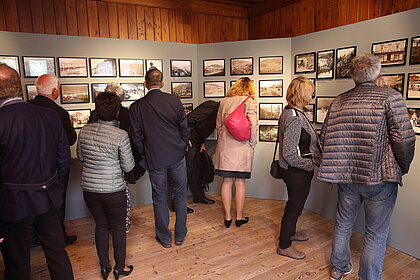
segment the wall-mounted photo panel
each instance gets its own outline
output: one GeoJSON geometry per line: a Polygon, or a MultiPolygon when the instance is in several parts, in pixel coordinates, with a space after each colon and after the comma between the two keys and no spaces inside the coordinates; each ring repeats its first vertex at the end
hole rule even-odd
{"type": "Polygon", "coordinates": [[[171,85],[171,90],[172,94],[177,96],[181,98],[192,98],[192,82],[172,82],[171,85]]]}
{"type": "Polygon", "coordinates": [[[223,81],[208,81],[203,83],[204,93],[204,98],[223,98],[225,95],[225,82],[223,81]]]}
{"type": "Polygon", "coordinates": [[[295,73],[308,73],[315,72],[315,58],[316,54],[315,52],[311,52],[309,53],[299,54],[295,55],[295,73]]]}
{"type": "Polygon", "coordinates": [[[420,133],[420,108],[407,108],[411,124],[415,133],[415,134],[419,135],[420,133]]]}
{"type": "Polygon", "coordinates": [[[259,57],[259,74],[282,74],[283,72],[283,56],[269,56],[265,57],[259,57]]]}
{"type": "Polygon", "coordinates": [[[73,127],[76,129],[80,129],[85,125],[87,124],[90,116],[91,110],[89,109],[81,109],[79,110],[67,110],[73,123],[73,127]]]}
{"type": "Polygon", "coordinates": [[[326,116],[329,111],[331,104],[335,98],[336,97],[316,97],[316,123],[318,123],[323,124],[325,120],[326,116]]]}
{"type": "Polygon", "coordinates": [[[151,69],[155,68],[162,72],[163,74],[163,60],[161,59],[146,59],[146,72],[151,69]]]}
{"type": "Polygon", "coordinates": [[[230,61],[230,74],[233,75],[253,75],[253,59],[252,57],[249,57],[245,58],[231,58],[230,61]]]}
{"type": "Polygon", "coordinates": [[[5,64],[17,71],[19,74],[20,76],[20,72],[19,61],[18,56],[2,55],[0,55],[0,63],[5,64]]]}
{"type": "Polygon", "coordinates": [[[203,60],[203,76],[224,76],[225,74],[225,60],[223,59],[211,59],[209,60],[203,60]]]}
{"type": "Polygon", "coordinates": [[[61,104],[85,103],[90,103],[89,92],[89,84],[85,83],[82,84],[62,84],[60,85],[61,91],[60,89],[61,95],[61,104]]]}
{"type": "Polygon", "coordinates": [[[58,59],[58,63],[59,77],[69,78],[72,77],[82,78],[83,77],[88,77],[87,59],[85,58],[77,58],[59,57],[58,59]]]}
{"type": "Polygon", "coordinates": [[[115,58],[90,58],[89,61],[90,61],[90,65],[91,77],[116,77],[117,75],[116,60],[115,58]]]}
{"type": "Polygon", "coordinates": [[[22,57],[23,61],[24,69],[24,76],[27,78],[36,78],[44,74],[50,74],[55,75],[55,66],[54,57],[24,57],[26,56],[22,57]]]}
{"type": "Polygon", "coordinates": [[[409,73],[408,76],[408,82],[406,99],[420,99],[420,73],[409,73]]]}
{"type": "Polygon", "coordinates": [[[334,77],[334,54],[335,50],[324,50],[326,51],[321,51],[317,52],[317,71],[316,78],[319,79],[333,79],[334,77]]]}
{"type": "Polygon", "coordinates": [[[305,114],[309,121],[313,123],[315,120],[315,104],[309,104],[302,108],[303,113],[305,114]]]}
{"type": "Polygon", "coordinates": [[[25,100],[30,100],[34,98],[37,94],[36,85],[34,84],[27,84],[26,87],[26,92],[27,96],[26,94],[27,99],[25,100]]]}
{"type": "Polygon", "coordinates": [[[191,77],[192,75],[192,61],[190,60],[170,60],[171,73],[171,77],[191,77]]]}
{"type": "Polygon", "coordinates": [[[413,37],[411,40],[410,60],[409,63],[411,65],[416,64],[420,64],[420,36],[416,36],[418,37],[413,37]]]}
{"type": "Polygon", "coordinates": [[[92,83],[91,86],[92,102],[95,103],[96,96],[100,93],[104,91],[107,86],[107,84],[105,83],[92,83]]]}
{"type": "Polygon", "coordinates": [[[394,89],[398,91],[403,95],[404,89],[404,78],[405,74],[381,74],[381,75],[376,82],[377,85],[382,87],[386,87],[394,89]]]}
{"type": "Polygon", "coordinates": [[[260,124],[259,127],[259,141],[266,142],[276,142],[277,138],[278,129],[278,125],[264,125],[260,124]]]}
{"type": "Polygon", "coordinates": [[[400,65],[405,65],[406,61],[407,43],[407,39],[401,39],[397,40],[382,42],[373,43],[371,53],[378,57],[380,59],[382,67],[400,65]]]}
{"type": "Polygon", "coordinates": [[[283,108],[283,103],[259,103],[259,120],[278,120],[282,112],[283,108]]]}
{"type": "Polygon", "coordinates": [[[336,50],[336,79],[345,78],[351,78],[350,75],[350,64],[352,60],[356,55],[356,51],[357,47],[356,46],[352,46],[350,47],[340,48],[336,50]]]}
{"type": "Polygon", "coordinates": [[[279,79],[275,80],[260,80],[259,83],[259,97],[282,97],[283,95],[283,81],[282,79],[279,79]]]}
{"type": "Polygon", "coordinates": [[[145,96],[145,88],[144,83],[121,83],[121,85],[125,91],[124,101],[135,101],[145,96]]]}
{"type": "Polygon", "coordinates": [[[193,103],[183,103],[182,106],[183,104],[183,108],[186,115],[187,115],[191,112],[193,111],[193,103]]]}
{"type": "Polygon", "coordinates": [[[120,58],[119,61],[119,71],[120,77],[140,77],[144,76],[144,68],[143,59],[124,59],[120,58]]]}

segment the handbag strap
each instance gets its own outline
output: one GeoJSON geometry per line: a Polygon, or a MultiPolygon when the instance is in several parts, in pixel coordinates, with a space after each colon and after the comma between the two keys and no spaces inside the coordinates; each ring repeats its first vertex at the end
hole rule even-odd
{"type": "Polygon", "coordinates": [[[275,157],[277,152],[277,148],[279,143],[279,128],[277,134],[277,139],[276,141],[274,153],[273,157],[273,161],[275,161],[275,157]]]}
{"type": "Polygon", "coordinates": [[[315,129],[305,114],[299,110],[295,108],[291,108],[294,109],[297,114],[303,115],[309,125],[312,129],[315,134],[316,139],[317,141],[317,145],[320,152],[322,152],[322,150],[319,138],[317,133],[315,129]]]}

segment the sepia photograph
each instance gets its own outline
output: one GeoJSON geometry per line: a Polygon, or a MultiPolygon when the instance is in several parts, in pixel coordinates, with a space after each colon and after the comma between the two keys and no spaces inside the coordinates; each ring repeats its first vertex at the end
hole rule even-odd
{"type": "Polygon", "coordinates": [[[143,59],[121,59],[120,57],[119,62],[119,71],[120,77],[140,77],[144,76],[144,70],[143,59]]]}
{"type": "Polygon", "coordinates": [[[397,40],[383,42],[373,43],[371,52],[380,59],[382,67],[388,66],[401,65],[405,65],[406,61],[407,39],[401,39],[397,40]]]}
{"type": "Polygon", "coordinates": [[[90,64],[91,77],[117,77],[116,60],[115,58],[89,58],[90,64]]]}
{"type": "Polygon", "coordinates": [[[0,55],[0,63],[5,64],[17,71],[20,76],[20,69],[19,65],[18,56],[12,56],[4,55],[0,55]]]}
{"type": "Polygon", "coordinates": [[[315,59],[316,53],[313,52],[309,53],[299,54],[295,55],[295,73],[306,73],[315,72],[315,59]]]}
{"type": "Polygon", "coordinates": [[[182,106],[183,104],[183,108],[186,115],[188,115],[192,110],[193,112],[193,103],[183,103],[182,106]]]}
{"type": "Polygon", "coordinates": [[[191,77],[192,75],[192,61],[190,60],[170,60],[171,73],[171,77],[191,77]]]}
{"type": "Polygon", "coordinates": [[[221,97],[221,98],[225,96],[225,82],[223,81],[209,81],[203,83],[204,91],[204,98],[216,98],[221,97]]]}
{"type": "Polygon", "coordinates": [[[416,36],[418,37],[413,37],[411,40],[410,60],[409,63],[411,65],[416,64],[420,64],[420,36],[416,36]]]}
{"type": "Polygon", "coordinates": [[[91,86],[91,88],[92,102],[95,103],[96,96],[101,92],[105,92],[104,91],[107,86],[107,84],[105,83],[92,83],[91,86]]]}
{"type": "Polygon", "coordinates": [[[121,83],[121,85],[125,91],[124,101],[134,101],[144,97],[145,93],[145,87],[143,83],[121,83]]]}
{"type": "Polygon", "coordinates": [[[58,59],[58,63],[59,77],[88,77],[87,63],[87,59],[85,58],[73,58],[59,57],[58,59]]]}
{"type": "Polygon", "coordinates": [[[192,82],[172,82],[171,85],[171,90],[172,94],[177,96],[181,98],[192,98],[192,82]]]}
{"type": "Polygon", "coordinates": [[[328,50],[324,51],[321,51],[317,52],[317,73],[316,75],[317,79],[333,79],[334,77],[334,51],[336,50],[328,50]]]}
{"type": "Polygon", "coordinates": [[[223,59],[212,59],[210,60],[203,60],[203,76],[224,76],[225,74],[225,60],[223,59]]]}
{"type": "Polygon", "coordinates": [[[336,97],[317,97],[316,100],[316,123],[318,123],[323,124],[325,120],[326,116],[329,111],[331,104],[335,98],[336,97]]]}
{"type": "Polygon", "coordinates": [[[26,85],[26,86],[27,99],[25,100],[30,100],[34,98],[37,95],[36,86],[35,84],[30,84],[32,85],[26,85]]]}
{"type": "Polygon", "coordinates": [[[415,133],[416,134],[420,134],[420,108],[407,108],[411,124],[415,133]]]}
{"type": "Polygon", "coordinates": [[[259,141],[266,142],[276,142],[277,139],[278,125],[259,125],[259,141]]]}
{"type": "Polygon", "coordinates": [[[282,112],[283,108],[283,104],[281,103],[260,103],[259,106],[259,120],[278,120],[282,112]]]}
{"type": "Polygon", "coordinates": [[[50,74],[55,75],[55,68],[54,57],[25,57],[24,55],[23,59],[24,71],[24,76],[27,78],[36,78],[44,74],[50,74]]]}
{"type": "Polygon", "coordinates": [[[259,97],[282,97],[283,95],[283,82],[282,78],[277,80],[260,80],[259,83],[259,97]]]}
{"type": "Polygon", "coordinates": [[[253,59],[254,58],[251,57],[247,58],[231,58],[230,63],[230,74],[233,75],[253,75],[253,59]]]}
{"type": "Polygon", "coordinates": [[[259,74],[282,74],[283,72],[283,56],[269,56],[265,57],[259,57],[259,74]]]}
{"type": "Polygon", "coordinates": [[[352,46],[350,47],[340,48],[336,50],[336,79],[345,78],[351,78],[350,75],[350,64],[352,60],[356,55],[356,51],[357,47],[356,46],[352,46]]]}
{"type": "Polygon", "coordinates": [[[146,59],[146,63],[145,61],[146,67],[146,72],[151,69],[155,68],[162,72],[163,74],[163,63],[162,59],[146,59]]]}
{"type": "Polygon", "coordinates": [[[313,123],[315,121],[314,116],[315,116],[314,111],[315,105],[313,104],[309,104],[302,108],[302,110],[303,112],[308,119],[309,121],[313,123]]]}
{"type": "Polygon", "coordinates": [[[404,85],[404,78],[405,74],[381,74],[379,78],[377,79],[376,84],[377,85],[383,87],[391,88],[395,90],[400,92],[402,96],[403,95],[404,85]]]}
{"type": "Polygon", "coordinates": [[[89,109],[81,109],[79,110],[67,110],[73,123],[73,127],[76,129],[80,129],[85,125],[87,124],[91,113],[91,110],[89,109]]]}
{"type": "Polygon", "coordinates": [[[88,103],[90,102],[89,93],[89,86],[86,82],[86,84],[61,84],[60,86],[61,98],[61,104],[83,103],[88,103]]]}
{"type": "Polygon", "coordinates": [[[408,76],[408,87],[406,99],[420,99],[420,73],[409,73],[408,76]]]}

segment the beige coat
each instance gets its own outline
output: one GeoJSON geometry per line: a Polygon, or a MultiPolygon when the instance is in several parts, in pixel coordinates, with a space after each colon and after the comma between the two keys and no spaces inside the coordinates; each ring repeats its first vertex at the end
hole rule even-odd
{"type": "Polygon", "coordinates": [[[245,113],[251,124],[251,135],[249,140],[243,141],[237,141],[228,131],[224,124],[226,117],[235,110],[246,97],[244,96],[234,96],[230,97],[225,97],[221,102],[218,112],[216,122],[216,127],[218,135],[217,145],[214,160],[214,165],[215,169],[227,171],[252,172],[252,167],[254,152],[254,148],[257,142],[258,125],[257,114],[257,103],[254,99],[250,98],[245,102],[245,113]]]}

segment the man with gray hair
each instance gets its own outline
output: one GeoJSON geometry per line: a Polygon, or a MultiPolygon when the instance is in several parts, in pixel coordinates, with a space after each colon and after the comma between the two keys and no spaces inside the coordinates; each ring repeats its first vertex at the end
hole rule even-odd
{"type": "Polygon", "coordinates": [[[379,59],[371,54],[363,54],[355,57],[352,61],[350,67],[350,74],[356,85],[353,89],[339,95],[332,103],[320,135],[320,140],[323,147],[323,153],[318,175],[318,180],[337,185],[338,195],[336,222],[331,255],[332,271],[330,279],[334,280],[341,279],[352,271],[349,242],[353,228],[360,206],[364,201],[365,219],[365,231],[364,246],[360,260],[359,279],[368,280],[381,279],[383,263],[392,212],[396,201],[398,185],[402,185],[402,176],[408,172],[414,154],[415,136],[408,115],[406,106],[400,93],[392,89],[376,86],[375,82],[379,76],[381,67],[379,59]]]}

